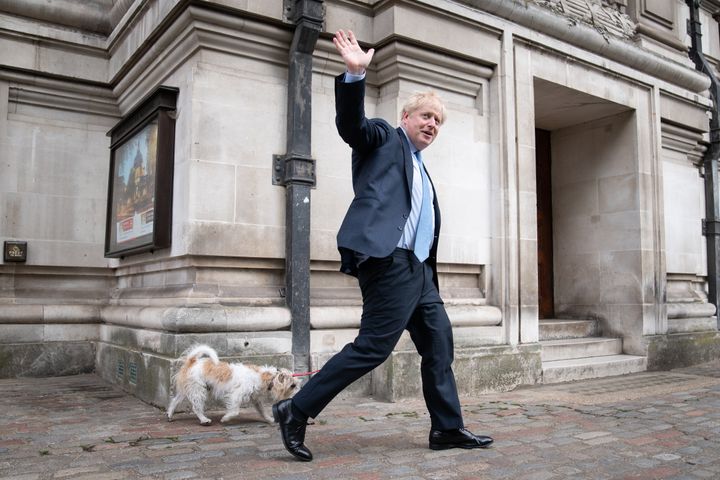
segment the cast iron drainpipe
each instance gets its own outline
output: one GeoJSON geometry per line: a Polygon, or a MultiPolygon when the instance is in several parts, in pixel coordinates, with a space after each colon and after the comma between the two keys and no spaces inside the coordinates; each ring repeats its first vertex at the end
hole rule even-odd
{"type": "Polygon", "coordinates": [[[287,112],[287,130],[286,155],[273,155],[273,184],[286,186],[286,225],[285,298],[291,314],[292,353],[295,371],[309,371],[310,355],[310,225],[311,215],[310,192],[316,183],[315,160],[311,158],[312,61],[313,53],[323,22],[323,0],[285,0],[286,17],[296,25],[289,54],[287,112]]]}
{"type": "Polygon", "coordinates": [[[713,103],[711,111],[712,115],[710,122],[710,144],[704,156],[703,161],[706,213],[706,217],[703,221],[703,233],[706,237],[707,255],[708,301],[716,306],[716,316],[720,330],[720,316],[717,311],[719,294],[718,289],[718,278],[720,255],[720,203],[718,197],[718,158],[720,154],[720,120],[718,111],[720,99],[720,85],[712,67],[702,53],[701,32],[701,24],[699,17],[700,0],[686,0],[690,13],[688,28],[692,43],[690,55],[696,66],[697,70],[707,75],[711,79],[710,92],[713,103]]]}

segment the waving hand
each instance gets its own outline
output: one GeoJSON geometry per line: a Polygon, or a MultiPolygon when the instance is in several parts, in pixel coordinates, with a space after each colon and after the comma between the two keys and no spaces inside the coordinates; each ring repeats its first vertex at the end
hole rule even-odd
{"type": "Polygon", "coordinates": [[[346,65],[347,71],[352,74],[363,74],[370,63],[374,54],[374,49],[369,49],[366,53],[360,47],[355,36],[351,30],[346,33],[342,30],[338,30],[333,38],[333,42],[337,50],[342,57],[346,65]]]}

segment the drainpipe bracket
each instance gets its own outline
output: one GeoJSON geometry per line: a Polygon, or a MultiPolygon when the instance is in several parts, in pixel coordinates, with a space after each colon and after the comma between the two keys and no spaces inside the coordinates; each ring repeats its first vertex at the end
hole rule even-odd
{"type": "Polygon", "coordinates": [[[316,163],[315,159],[304,155],[290,154],[288,155],[273,155],[272,182],[273,185],[286,186],[290,184],[296,184],[307,185],[311,187],[316,187],[316,163]]]}
{"type": "Polygon", "coordinates": [[[314,23],[322,23],[325,15],[323,0],[283,0],[283,20],[288,23],[300,24],[304,19],[314,23]]]}
{"type": "Polygon", "coordinates": [[[720,236],[720,220],[702,219],[702,236],[720,236]]]}

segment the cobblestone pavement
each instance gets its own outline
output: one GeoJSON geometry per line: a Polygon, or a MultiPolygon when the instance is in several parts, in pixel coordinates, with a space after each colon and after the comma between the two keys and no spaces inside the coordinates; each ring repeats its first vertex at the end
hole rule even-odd
{"type": "Polygon", "coordinates": [[[213,426],[202,427],[193,415],[181,412],[171,424],[165,420],[164,412],[125,394],[93,375],[40,379],[0,379],[0,478],[13,480],[50,479],[270,479],[512,479],[517,480],[578,479],[720,479],[720,361],[692,368],[560,384],[519,388],[514,391],[462,399],[467,427],[476,433],[491,434],[496,440],[492,449],[432,451],[426,447],[429,422],[422,400],[385,403],[366,398],[335,400],[308,430],[306,442],[316,457],[312,463],[297,462],[284,451],[277,428],[257,421],[257,414],[250,410],[230,425],[218,425],[219,412],[215,412],[213,426]]]}

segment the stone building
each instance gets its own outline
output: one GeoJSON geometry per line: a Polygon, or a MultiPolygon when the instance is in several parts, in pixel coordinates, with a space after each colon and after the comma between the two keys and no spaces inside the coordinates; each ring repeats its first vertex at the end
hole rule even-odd
{"type": "MultiPolygon", "coordinates": [[[[313,370],[354,337],[360,319],[360,295],[354,279],[340,273],[335,235],[352,196],[349,149],[335,132],[333,79],[344,67],[330,40],[337,28],[353,29],[364,46],[376,48],[366,99],[367,114],[397,121],[403,100],[415,90],[433,88],[445,98],[450,117],[425,157],[444,213],[438,258],[441,288],[456,336],[455,369],[461,393],[470,394],[528,384],[687,365],[720,357],[717,317],[717,143],[712,142],[711,119],[717,108],[710,93],[720,56],[719,1],[637,0],[0,0],[0,239],[8,251],[0,267],[0,375],[61,375],[95,370],[148,402],[166,404],[175,359],[192,343],[207,342],[228,358],[313,370]],[[123,217],[124,200],[139,206],[140,199],[166,203],[123,217]],[[701,47],[693,50],[688,25],[701,29],[701,47]]],[[[390,399],[419,394],[419,359],[409,339],[404,337],[386,364],[356,383],[352,391],[390,399]]]]}

